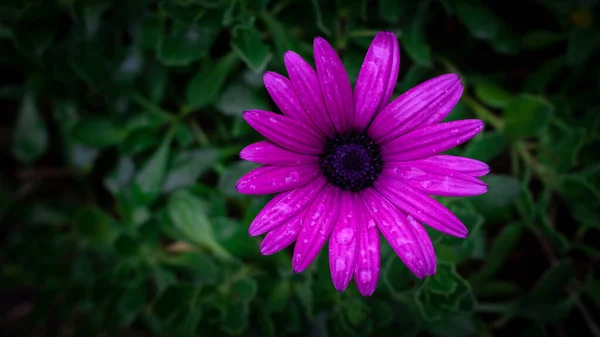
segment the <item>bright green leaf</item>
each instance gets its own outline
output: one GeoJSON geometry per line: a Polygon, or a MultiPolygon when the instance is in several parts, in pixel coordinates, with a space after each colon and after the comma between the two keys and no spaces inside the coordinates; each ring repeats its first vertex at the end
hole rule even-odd
{"type": "Polygon", "coordinates": [[[249,68],[253,70],[257,73],[262,73],[266,67],[272,56],[272,55],[268,46],[264,44],[261,38],[260,33],[256,28],[253,27],[248,29],[238,29],[231,43],[231,48],[246,64],[249,68]]]}

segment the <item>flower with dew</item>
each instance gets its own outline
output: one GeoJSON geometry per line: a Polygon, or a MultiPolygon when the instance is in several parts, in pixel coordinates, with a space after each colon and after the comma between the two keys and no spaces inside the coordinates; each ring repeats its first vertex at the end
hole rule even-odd
{"type": "Polygon", "coordinates": [[[300,272],[307,268],[327,241],[331,274],[334,286],[339,291],[344,290],[353,276],[361,294],[367,296],[374,292],[380,271],[380,232],[407,267],[420,279],[436,272],[436,257],[432,243],[422,223],[448,235],[465,238],[469,231],[454,214],[430,196],[473,196],[487,192],[487,186],[477,178],[489,173],[489,167],[480,161],[441,153],[465,142],[482,130],[483,122],[479,120],[442,121],[460,99],[463,89],[460,79],[456,74],[441,75],[416,86],[389,103],[398,77],[400,58],[398,42],[393,32],[380,32],[375,37],[362,64],[354,90],[341,61],[329,43],[318,36],[314,41],[315,70],[297,54],[291,51],[285,52],[284,59],[289,78],[269,71],[264,76],[265,87],[282,114],[258,110],[244,111],[243,116],[247,123],[267,139],[245,147],[240,154],[241,159],[263,164],[241,178],[236,185],[238,192],[254,195],[279,193],[265,206],[250,225],[249,234],[253,236],[267,233],[259,249],[263,255],[273,254],[295,242],[292,259],[293,271],[300,272]]]}

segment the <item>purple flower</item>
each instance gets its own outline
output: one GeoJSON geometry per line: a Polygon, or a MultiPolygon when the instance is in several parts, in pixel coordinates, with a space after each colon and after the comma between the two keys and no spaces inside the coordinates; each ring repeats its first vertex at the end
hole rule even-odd
{"type": "Polygon", "coordinates": [[[440,123],[459,100],[463,90],[459,77],[454,74],[438,76],[415,87],[388,104],[396,83],[400,60],[398,41],[393,33],[381,32],[374,38],[363,63],[353,92],[343,65],[332,47],[319,36],[314,41],[316,71],[296,53],[289,51],[283,56],[290,79],[269,71],[263,76],[266,88],[283,115],[259,110],[244,111],[243,117],[256,130],[268,139],[248,146],[241,151],[240,158],[265,165],[241,177],[236,186],[239,192],[252,195],[279,193],[260,212],[250,226],[249,234],[253,236],[267,233],[260,249],[263,255],[274,254],[296,241],[292,263],[295,273],[308,267],[328,240],[331,277],[338,292],[344,290],[353,276],[360,293],[368,297],[375,291],[380,269],[379,231],[409,269],[420,279],[436,272],[436,258],[432,243],[421,223],[449,235],[464,238],[468,233],[467,229],[454,214],[428,195],[445,196],[473,196],[487,192],[487,186],[477,178],[490,172],[486,164],[472,159],[440,154],[445,151],[465,142],[482,130],[483,122],[479,120],[465,120],[440,123]]]}

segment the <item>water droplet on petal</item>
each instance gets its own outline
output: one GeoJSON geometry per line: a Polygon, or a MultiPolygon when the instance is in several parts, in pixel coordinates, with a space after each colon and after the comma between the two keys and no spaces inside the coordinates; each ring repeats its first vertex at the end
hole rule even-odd
{"type": "Polygon", "coordinates": [[[413,243],[412,240],[408,239],[404,237],[398,237],[395,241],[398,246],[403,246],[408,245],[413,243]]]}
{"type": "Polygon", "coordinates": [[[335,270],[336,272],[340,272],[344,270],[346,268],[346,264],[344,259],[342,258],[337,258],[335,261],[335,270]]]}
{"type": "Polygon", "coordinates": [[[371,218],[368,222],[368,229],[371,229],[375,227],[376,225],[374,220],[372,219],[371,218]]]}
{"type": "Polygon", "coordinates": [[[350,228],[345,228],[343,229],[337,233],[336,237],[336,241],[338,244],[345,245],[350,243],[353,241],[355,232],[354,229],[350,228]]]}
{"type": "Polygon", "coordinates": [[[426,189],[430,187],[432,184],[432,182],[430,181],[422,181],[420,184],[422,188],[426,189]]]}
{"type": "Polygon", "coordinates": [[[359,271],[359,280],[362,284],[366,284],[372,281],[373,277],[372,272],[371,270],[364,269],[359,271]]]}

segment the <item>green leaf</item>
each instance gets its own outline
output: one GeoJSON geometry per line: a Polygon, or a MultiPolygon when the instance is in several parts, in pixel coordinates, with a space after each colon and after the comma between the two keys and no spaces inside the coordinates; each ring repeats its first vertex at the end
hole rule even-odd
{"type": "Polygon", "coordinates": [[[466,0],[459,0],[455,7],[455,10],[459,20],[463,23],[474,37],[481,39],[489,40],[493,38],[498,34],[500,23],[497,17],[486,7],[484,7],[482,3],[476,1],[466,0]]]}
{"type": "Polygon", "coordinates": [[[512,253],[521,235],[522,227],[519,223],[512,223],[505,226],[498,236],[496,238],[488,253],[483,267],[475,274],[471,280],[474,284],[476,282],[479,283],[493,276],[501,269],[510,253],[512,253]]]}
{"type": "Polygon", "coordinates": [[[600,31],[596,29],[588,29],[586,30],[576,30],[568,37],[567,54],[566,52],[567,62],[571,65],[577,65],[584,62],[594,53],[600,48],[600,31]]]}
{"type": "Polygon", "coordinates": [[[519,181],[514,177],[506,175],[501,175],[491,174],[481,179],[488,185],[488,192],[483,195],[471,198],[470,200],[478,212],[483,215],[486,219],[498,221],[505,220],[510,216],[509,210],[515,199],[522,191],[519,181]]]}
{"type": "Polygon", "coordinates": [[[524,91],[529,92],[544,92],[549,85],[551,81],[560,75],[560,71],[564,68],[566,64],[565,57],[561,56],[550,60],[541,65],[526,81],[524,87],[524,91]]]}
{"type": "Polygon", "coordinates": [[[441,263],[437,266],[436,273],[432,277],[428,278],[427,285],[427,290],[434,293],[441,294],[451,294],[456,290],[457,286],[452,274],[453,272],[449,264],[441,263]]]}
{"type": "Polygon", "coordinates": [[[13,133],[13,140],[12,151],[16,158],[25,163],[30,163],[40,158],[46,152],[48,145],[48,136],[45,124],[39,113],[35,104],[34,97],[32,92],[27,92],[22,99],[21,105],[13,133]]]}
{"type": "Polygon", "coordinates": [[[104,180],[104,185],[111,193],[116,194],[129,184],[134,175],[135,171],[135,165],[131,158],[127,157],[121,157],[118,162],[117,165],[113,170],[104,180]]]}
{"type": "Polygon", "coordinates": [[[263,43],[259,32],[256,28],[252,27],[247,29],[238,29],[235,35],[231,42],[231,47],[232,49],[248,67],[257,73],[263,73],[272,56],[269,47],[263,43]]]}
{"type": "Polygon", "coordinates": [[[134,181],[134,190],[140,201],[144,204],[148,204],[155,200],[161,192],[167,166],[170,144],[172,135],[168,134],[161,145],[151,157],[149,158],[136,175],[134,181]]]}
{"type": "Polygon", "coordinates": [[[176,229],[182,233],[188,241],[198,246],[208,248],[216,254],[222,257],[230,258],[229,253],[221,246],[217,242],[214,236],[210,221],[207,215],[206,208],[202,201],[190,193],[184,190],[179,190],[171,194],[168,201],[167,208],[168,213],[171,220],[176,229]]]}
{"type": "Polygon", "coordinates": [[[74,140],[86,145],[96,148],[105,148],[122,142],[127,135],[127,131],[121,122],[119,123],[107,117],[93,117],[80,120],[73,128],[71,134],[74,140]]]}
{"type": "Polygon", "coordinates": [[[392,24],[399,23],[400,19],[403,14],[403,7],[401,6],[401,2],[394,0],[378,0],[378,12],[379,16],[382,20],[392,24]]]}
{"type": "Polygon", "coordinates": [[[205,9],[198,4],[191,1],[186,1],[172,0],[164,1],[164,0],[159,3],[159,8],[175,19],[189,24],[197,21],[205,14],[205,9]]]}
{"type": "Polygon", "coordinates": [[[196,60],[203,58],[207,55],[221,28],[215,17],[209,20],[204,20],[200,23],[184,23],[180,21],[175,21],[169,33],[161,35],[158,44],[158,58],[165,64],[169,66],[185,66],[196,60]]]}
{"type": "Polygon", "coordinates": [[[223,57],[215,64],[208,63],[204,64],[200,71],[196,73],[188,83],[186,90],[186,97],[189,105],[195,109],[199,109],[213,103],[218,99],[221,89],[230,73],[232,73],[238,64],[238,59],[234,53],[230,53],[223,57]]]}
{"type": "MultiPolygon", "coordinates": [[[[400,41],[408,54],[414,62],[420,66],[429,68],[432,64],[431,57],[431,50],[426,40],[425,31],[425,15],[426,11],[422,10],[417,16],[409,25],[402,34],[400,41]]],[[[427,5],[427,2],[422,3],[427,5]]]]}
{"type": "Polygon", "coordinates": [[[483,78],[478,78],[475,82],[475,93],[480,100],[487,105],[496,108],[504,108],[510,102],[513,97],[509,92],[499,86],[493,81],[483,78]]]}
{"type": "Polygon", "coordinates": [[[541,98],[529,95],[521,95],[511,101],[504,111],[504,128],[503,132],[508,136],[512,138],[519,138],[536,136],[545,128],[549,121],[552,114],[552,107],[548,102],[541,98]]]}
{"type": "Polygon", "coordinates": [[[534,30],[526,33],[522,38],[522,43],[525,48],[532,50],[544,48],[554,44],[564,39],[564,37],[560,34],[553,32],[542,30],[534,30]]]}
{"type": "Polygon", "coordinates": [[[441,316],[440,320],[432,322],[429,322],[425,325],[425,329],[434,336],[439,337],[471,336],[475,335],[477,331],[474,320],[467,315],[455,313],[449,313],[441,316]]]}
{"type": "Polygon", "coordinates": [[[216,284],[219,279],[219,269],[214,261],[210,257],[203,253],[198,251],[186,252],[175,255],[169,255],[161,258],[161,262],[168,266],[192,272],[193,274],[194,281],[199,283],[216,284]]]}
{"type": "Polygon", "coordinates": [[[214,218],[215,226],[214,235],[220,245],[234,256],[241,258],[259,257],[259,247],[256,241],[248,235],[247,226],[238,221],[223,217],[214,218]]]}
{"type": "Polygon", "coordinates": [[[494,159],[504,152],[508,145],[506,137],[502,134],[495,131],[480,134],[469,142],[463,154],[463,156],[479,160],[484,162],[488,162],[494,159]]]}
{"type": "Polygon", "coordinates": [[[395,254],[390,255],[383,268],[383,281],[393,296],[394,295],[399,296],[402,292],[409,289],[410,276],[410,272],[406,266],[402,262],[395,254]]]}
{"type": "Polygon", "coordinates": [[[113,219],[103,211],[96,207],[84,207],[79,210],[76,215],[74,221],[75,225],[75,229],[78,235],[89,240],[94,243],[108,244],[114,241],[118,234],[116,225],[113,219]]]}
{"type": "Polygon", "coordinates": [[[291,34],[290,29],[286,28],[282,23],[271,15],[266,12],[262,12],[260,16],[270,33],[275,44],[276,54],[280,57],[282,57],[286,51],[291,50],[298,52],[301,50],[299,41],[291,34]]]}
{"type": "Polygon", "coordinates": [[[163,192],[169,192],[181,187],[186,187],[194,184],[199,177],[216,163],[218,158],[218,154],[216,150],[210,150],[194,150],[178,152],[173,159],[167,172],[163,188],[163,192]]]}
{"type": "Polygon", "coordinates": [[[231,197],[241,197],[242,195],[236,190],[235,185],[239,179],[250,171],[258,166],[257,164],[246,161],[237,161],[225,169],[221,174],[219,178],[218,187],[222,191],[224,195],[231,197]]]}
{"type": "Polygon", "coordinates": [[[265,101],[252,90],[238,82],[235,82],[225,88],[216,104],[217,108],[225,114],[231,116],[241,117],[243,111],[255,109],[260,110],[268,110],[269,106],[265,101]]]}

